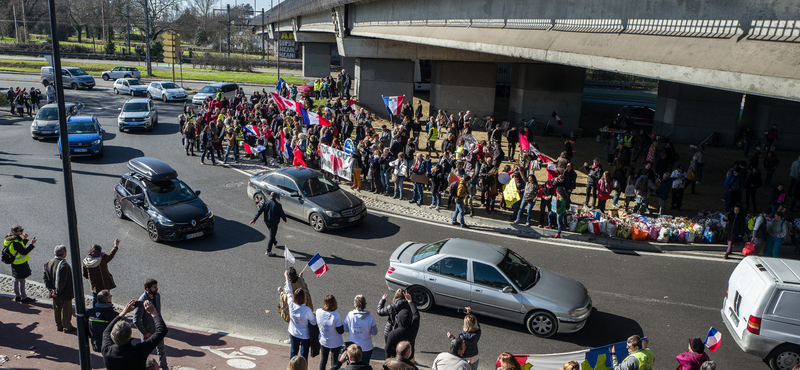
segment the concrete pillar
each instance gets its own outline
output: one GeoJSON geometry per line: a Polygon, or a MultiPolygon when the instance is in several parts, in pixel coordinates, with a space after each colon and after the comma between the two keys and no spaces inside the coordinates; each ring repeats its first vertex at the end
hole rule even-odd
{"type": "Polygon", "coordinates": [[[753,128],[760,141],[765,142],[764,133],[776,124],[778,128],[779,138],[773,145],[780,149],[788,149],[793,150],[797,148],[797,143],[800,142],[800,125],[794,124],[800,114],[800,102],[777,99],[748,94],[745,98],[741,122],[742,126],[749,126],[753,128]]]}
{"type": "Polygon", "coordinates": [[[728,146],[733,143],[736,134],[742,98],[742,94],[738,93],[660,80],[655,111],[653,132],[670,137],[673,142],[698,144],[715,132],[721,133],[720,142],[728,146]]]}
{"type": "Polygon", "coordinates": [[[431,80],[430,105],[432,114],[441,109],[450,114],[457,114],[457,112],[470,110],[477,117],[481,117],[494,114],[494,110],[497,70],[496,63],[475,62],[432,61],[431,80]]]}
{"type": "Polygon", "coordinates": [[[552,64],[524,63],[515,63],[512,67],[512,78],[509,105],[509,119],[512,124],[517,125],[534,117],[537,121],[545,123],[550,119],[550,126],[554,132],[569,135],[571,129],[578,128],[581,109],[583,89],[585,77],[585,69],[576,67],[552,64]],[[563,126],[558,126],[556,120],[551,118],[553,112],[557,113],[563,122],[563,126]]]}
{"type": "Polygon", "coordinates": [[[406,102],[413,98],[414,80],[414,63],[410,60],[386,59],[356,58],[355,64],[354,85],[355,91],[359,104],[364,106],[382,116],[387,117],[388,113],[381,96],[398,96],[405,95],[406,102]]]}
{"type": "Polygon", "coordinates": [[[357,58],[351,57],[346,57],[342,56],[340,59],[340,67],[339,73],[343,69],[350,75],[352,80],[351,85],[350,97],[353,95],[353,90],[356,85],[355,62],[357,58]]]}
{"type": "Polygon", "coordinates": [[[331,55],[331,43],[316,43],[306,42],[301,44],[303,49],[302,58],[302,72],[304,77],[325,77],[330,75],[331,55]]]}

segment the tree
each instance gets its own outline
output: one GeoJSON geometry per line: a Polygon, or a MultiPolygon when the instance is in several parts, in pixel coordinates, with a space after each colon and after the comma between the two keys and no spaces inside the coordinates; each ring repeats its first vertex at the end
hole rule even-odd
{"type": "Polygon", "coordinates": [[[91,0],[72,0],[67,3],[61,3],[57,9],[60,14],[66,14],[70,24],[75,30],[78,38],[78,42],[82,42],[82,33],[88,26],[90,22],[96,19],[95,14],[96,7],[94,5],[91,0]]]}
{"type": "Polygon", "coordinates": [[[155,41],[151,43],[151,58],[163,58],[164,56],[164,52],[163,43],[160,41],[155,41]]]}
{"type": "Polygon", "coordinates": [[[206,24],[212,18],[213,14],[213,7],[217,0],[192,0],[191,6],[198,16],[202,22],[201,24],[206,24]]]}
{"type": "Polygon", "coordinates": [[[199,46],[205,45],[208,41],[208,37],[205,28],[197,28],[194,38],[194,45],[199,46]]]}
{"type": "Polygon", "coordinates": [[[116,49],[116,45],[114,41],[114,33],[112,29],[108,28],[106,37],[107,41],[104,48],[105,53],[110,55],[115,53],[116,49]]]}

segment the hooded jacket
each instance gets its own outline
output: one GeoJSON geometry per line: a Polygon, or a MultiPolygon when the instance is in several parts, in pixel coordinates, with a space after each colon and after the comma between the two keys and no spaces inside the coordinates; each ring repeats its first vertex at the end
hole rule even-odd
{"type": "Polygon", "coordinates": [[[377,325],[373,316],[369,311],[363,311],[353,310],[346,315],[344,322],[344,331],[350,332],[348,340],[362,347],[362,351],[369,351],[374,348],[371,337],[377,334],[377,325]]]}
{"type": "Polygon", "coordinates": [[[110,290],[116,287],[113,278],[108,269],[108,264],[114,257],[118,250],[118,247],[114,247],[109,254],[102,253],[98,254],[89,254],[83,259],[81,268],[83,277],[89,280],[91,288],[93,293],[98,293],[103,290],[110,290]]]}
{"type": "Polygon", "coordinates": [[[385,299],[381,299],[378,304],[377,309],[377,314],[380,316],[387,316],[387,322],[384,328],[384,338],[386,342],[389,334],[396,326],[396,316],[399,311],[403,309],[408,308],[408,302],[403,298],[398,298],[392,303],[387,306],[385,299]]]}
{"type": "Polygon", "coordinates": [[[414,358],[415,340],[419,327],[420,316],[414,303],[412,302],[408,302],[408,308],[403,309],[398,312],[396,317],[397,327],[390,332],[388,336],[385,350],[387,357],[396,357],[396,346],[402,341],[409,341],[412,346],[412,353],[410,358],[414,358]]]}
{"type": "Polygon", "coordinates": [[[689,351],[687,351],[676,356],[676,359],[680,365],[679,370],[700,370],[702,363],[709,361],[708,355],[704,353],[700,353],[689,351]]]}

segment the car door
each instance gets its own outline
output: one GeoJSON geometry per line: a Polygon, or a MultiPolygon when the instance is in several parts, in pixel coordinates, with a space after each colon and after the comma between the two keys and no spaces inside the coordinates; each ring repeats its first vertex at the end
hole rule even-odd
{"type": "Polygon", "coordinates": [[[275,183],[278,189],[279,200],[283,207],[285,213],[297,218],[304,219],[303,208],[302,204],[300,203],[299,190],[293,179],[289,178],[289,177],[277,175],[275,183]],[[298,196],[292,197],[292,193],[297,193],[298,196]]]}
{"type": "Polygon", "coordinates": [[[70,86],[72,82],[72,76],[67,70],[63,69],[62,70],[62,85],[65,87],[70,87],[70,86]]]}
{"type": "Polygon", "coordinates": [[[158,121],[158,113],[154,101],[150,100],[149,102],[149,106],[151,113],[151,118],[154,123],[158,121]]]}
{"type": "Polygon", "coordinates": [[[127,80],[123,80],[122,85],[122,92],[123,90],[125,94],[129,94],[131,89],[128,81],[127,80]]]}
{"type": "Polygon", "coordinates": [[[471,302],[471,308],[476,312],[490,316],[507,320],[516,321],[521,320],[522,310],[522,304],[517,290],[499,270],[495,266],[472,260],[472,265],[471,302]],[[513,292],[502,292],[505,287],[513,288],[513,292]]]}
{"type": "Polygon", "coordinates": [[[141,196],[141,200],[145,200],[142,187],[135,179],[129,179],[126,184],[125,187],[127,193],[127,197],[122,199],[121,202],[122,209],[126,216],[138,224],[144,227],[146,222],[144,206],[137,206],[129,197],[141,196]]]}
{"type": "Polygon", "coordinates": [[[468,280],[468,260],[456,257],[445,257],[427,266],[424,276],[426,285],[433,295],[436,304],[444,306],[455,307],[462,307],[470,305],[470,284],[468,280]]]}

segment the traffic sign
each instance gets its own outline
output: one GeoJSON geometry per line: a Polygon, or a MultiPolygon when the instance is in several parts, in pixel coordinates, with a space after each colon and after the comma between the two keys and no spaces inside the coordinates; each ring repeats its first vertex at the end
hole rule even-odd
{"type": "Polygon", "coordinates": [[[354,151],[354,143],[352,139],[348,139],[345,141],[344,148],[344,152],[349,155],[352,155],[354,151]]]}
{"type": "Polygon", "coordinates": [[[163,39],[164,57],[164,62],[172,64],[181,63],[180,40],[179,35],[170,33],[164,35],[163,39]]]}

